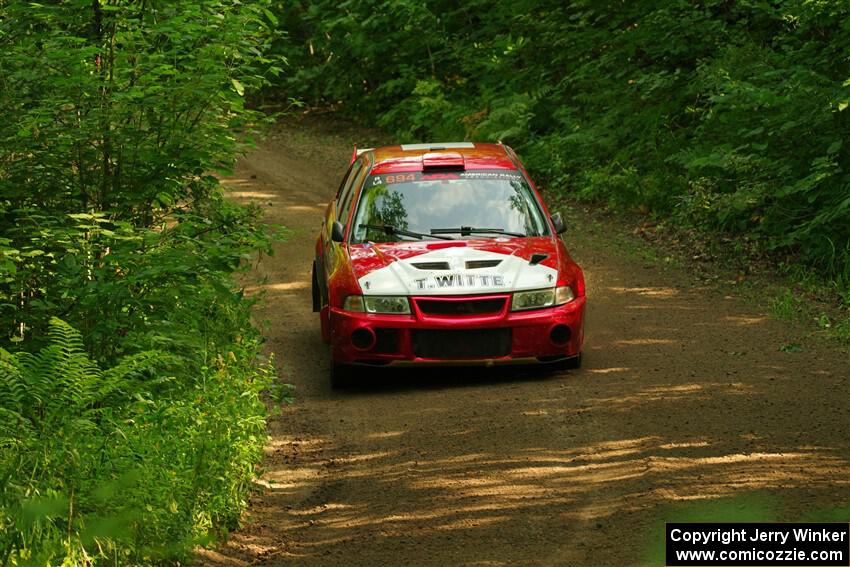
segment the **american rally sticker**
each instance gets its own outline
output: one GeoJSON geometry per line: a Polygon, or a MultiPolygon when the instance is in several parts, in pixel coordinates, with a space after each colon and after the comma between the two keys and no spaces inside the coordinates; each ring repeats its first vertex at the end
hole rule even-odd
{"type": "Polygon", "coordinates": [[[450,172],[431,173],[425,172],[404,173],[380,175],[374,175],[369,178],[366,186],[390,185],[400,183],[407,183],[421,181],[429,181],[449,179],[493,179],[513,181],[520,181],[524,178],[518,171],[502,170],[474,170],[472,171],[450,172]]]}
{"type": "Polygon", "coordinates": [[[507,287],[511,284],[501,275],[468,274],[442,274],[444,275],[433,276],[414,279],[411,287],[416,290],[450,288],[462,288],[466,287],[477,288],[487,287],[494,288],[502,288],[507,287]]]}

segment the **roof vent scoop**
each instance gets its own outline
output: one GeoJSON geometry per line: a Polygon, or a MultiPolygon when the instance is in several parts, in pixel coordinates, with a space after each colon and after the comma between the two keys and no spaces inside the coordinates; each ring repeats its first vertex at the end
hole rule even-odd
{"type": "Polygon", "coordinates": [[[531,265],[536,265],[545,260],[549,257],[549,254],[536,253],[531,256],[529,263],[531,265]]]}
{"type": "Polygon", "coordinates": [[[466,269],[473,269],[490,268],[498,266],[501,262],[501,260],[471,260],[466,262],[466,269]]]}
{"type": "Polygon", "coordinates": [[[403,151],[432,151],[450,149],[471,149],[475,148],[475,144],[470,142],[438,142],[434,143],[404,144],[400,146],[403,151]]]}
{"type": "Polygon", "coordinates": [[[446,270],[450,269],[448,262],[413,262],[412,265],[418,269],[423,270],[446,270]]]}
{"type": "Polygon", "coordinates": [[[441,152],[439,153],[427,153],[422,157],[423,171],[446,171],[457,170],[461,171],[465,169],[465,164],[462,154],[455,152],[441,152]]]}

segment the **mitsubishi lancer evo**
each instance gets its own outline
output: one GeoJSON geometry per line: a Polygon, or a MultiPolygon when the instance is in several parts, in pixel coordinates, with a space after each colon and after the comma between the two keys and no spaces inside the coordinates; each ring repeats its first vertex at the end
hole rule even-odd
{"type": "Polygon", "coordinates": [[[554,363],[573,368],[580,367],[584,332],[585,284],[582,270],[571,258],[560,236],[566,228],[560,214],[551,215],[514,151],[506,145],[464,142],[402,145],[354,151],[351,164],[333,200],[328,205],[317,241],[312,276],[313,310],[319,313],[323,338],[330,344],[333,384],[350,383],[356,367],[396,365],[554,363]]]}

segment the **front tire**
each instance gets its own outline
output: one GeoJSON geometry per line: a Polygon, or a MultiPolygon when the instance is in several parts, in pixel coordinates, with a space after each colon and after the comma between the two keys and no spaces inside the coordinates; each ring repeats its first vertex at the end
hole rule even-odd
{"type": "Polygon", "coordinates": [[[557,362],[553,363],[556,370],[578,370],[581,366],[581,353],[578,354],[569,358],[563,358],[557,362]]]}
{"type": "Polygon", "coordinates": [[[559,368],[567,370],[576,370],[581,368],[582,364],[582,352],[577,355],[564,360],[559,363],[559,368]]]}
{"type": "Polygon", "coordinates": [[[354,368],[349,365],[338,364],[331,360],[330,380],[332,389],[343,389],[349,387],[353,384],[354,374],[354,368]]]}
{"type": "Polygon", "coordinates": [[[318,278],[316,267],[316,263],[314,261],[312,268],[311,284],[312,302],[312,308],[313,312],[320,312],[322,305],[321,296],[321,292],[319,287],[318,278]]]}

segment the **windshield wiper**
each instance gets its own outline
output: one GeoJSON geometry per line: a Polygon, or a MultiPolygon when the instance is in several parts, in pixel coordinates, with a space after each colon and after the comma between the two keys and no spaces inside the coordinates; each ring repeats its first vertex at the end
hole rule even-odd
{"type": "Polygon", "coordinates": [[[386,235],[398,235],[421,239],[426,237],[431,238],[436,238],[446,240],[453,240],[453,238],[446,236],[440,236],[433,234],[420,233],[397,228],[392,225],[364,224],[360,224],[359,227],[364,228],[379,230],[383,231],[386,235]]]}
{"type": "Polygon", "coordinates": [[[463,236],[468,236],[473,233],[486,234],[499,234],[517,237],[523,237],[527,236],[526,234],[508,231],[500,228],[483,228],[464,226],[454,228],[447,228],[431,229],[431,235],[460,233],[463,236]]]}

